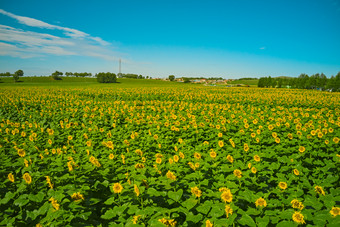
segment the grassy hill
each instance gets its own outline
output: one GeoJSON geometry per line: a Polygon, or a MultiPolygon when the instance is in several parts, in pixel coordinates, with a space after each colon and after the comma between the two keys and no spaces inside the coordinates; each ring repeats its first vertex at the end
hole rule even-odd
{"type": "Polygon", "coordinates": [[[180,83],[167,81],[148,79],[133,79],[121,78],[117,79],[117,83],[110,83],[108,84],[98,83],[96,78],[64,77],[60,80],[54,80],[50,77],[21,77],[19,82],[14,82],[13,78],[8,78],[4,77],[0,79],[0,87],[30,87],[34,86],[41,87],[41,86],[46,87],[98,87],[126,88],[135,87],[177,87],[202,86],[198,84],[184,83],[180,83]]]}
{"type": "Polygon", "coordinates": [[[236,80],[228,82],[228,84],[242,84],[252,86],[257,86],[258,82],[258,79],[253,79],[255,80],[236,80]]]}

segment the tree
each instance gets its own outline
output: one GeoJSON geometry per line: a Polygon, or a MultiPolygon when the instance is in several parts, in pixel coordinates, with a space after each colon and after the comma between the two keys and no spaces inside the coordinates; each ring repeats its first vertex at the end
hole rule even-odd
{"type": "Polygon", "coordinates": [[[68,76],[72,76],[74,74],[71,72],[66,72],[65,74],[68,78],[68,76]]]}
{"type": "Polygon", "coordinates": [[[13,78],[16,83],[19,79],[20,76],[21,78],[24,74],[23,70],[18,70],[13,74],[13,78]]]}
{"type": "Polygon", "coordinates": [[[173,75],[169,75],[169,79],[170,81],[174,81],[175,80],[175,76],[173,75]]]}
{"type": "Polygon", "coordinates": [[[116,75],[116,74],[108,72],[107,73],[101,72],[97,74],[96,73],[97,81],[100,83],[116,83],[117,78],[116,75]]]}
{"type": "Polygon", "coordinates": [[[56,72],[52,73],[52,75],[51,75],[54,80],[62,80],[61,75],[62,77],[63,73],[58,71],[54,71],[56,72]]]}

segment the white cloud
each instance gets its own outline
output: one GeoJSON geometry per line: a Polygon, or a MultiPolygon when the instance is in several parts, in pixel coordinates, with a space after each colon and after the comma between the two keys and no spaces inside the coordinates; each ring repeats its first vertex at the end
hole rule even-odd
{"type": "Polygon", "coordinates": [[[267,48],[263,46],[263,47],[258,48],[261,50],[265,50],[267,48]]]}
{"type": "Polygon", "coordinates": [[[118,54],[114,52],[113,53],[111,44],[103,40],[99,37],[93,37],[86,33],[75,29],[53,25],[44,22],[33,18],[18,16],[0,9],[0,13],[15,19],[20,23],[29,26],[45,29],[60,30],[66,36],[59,36],[46,33],[48,30],[42,33],[19,29],[5,25],[0,25],[0,55],[24,58],[39,57],[51,55],[56,55],[63,56],[70,55],[87,56],[104,59],[109,61],[118,59],[114,56],[118,54]]]}

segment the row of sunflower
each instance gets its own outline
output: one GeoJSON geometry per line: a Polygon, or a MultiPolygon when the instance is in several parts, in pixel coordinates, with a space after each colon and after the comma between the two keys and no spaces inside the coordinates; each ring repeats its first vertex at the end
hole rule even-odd
{"type": "Polygon", "coordinates": [[[173,87],[169,88],[118,89],[114,90],[107,88],[99,90],[92,88],[65,89],[25,88],[20,91],[13,89],[0,89],[0,151],[2,155],[0,196],[0,225],[67,225],[104,226],[108,225],[193,226],[226,226],[233,225],[248,226],[329,225],[338,226],[340,222],[339,160],[340,95],[313,91],[245,88],[210,88],[194,87],[185,89],[173,87]]]}

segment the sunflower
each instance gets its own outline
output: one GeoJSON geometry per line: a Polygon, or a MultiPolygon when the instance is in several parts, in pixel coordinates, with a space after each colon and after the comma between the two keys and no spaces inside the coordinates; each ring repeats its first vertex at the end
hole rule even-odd
{"type": "Polygon", "coordinates": [[[265,200],[265,198],[264,200],[261,196],[259,199],[257,199],[255,203],[256,207],[260,206],[261,208],[262,206],[265,207],[267,206],[267,202],[265,200]]]}
{"type": "Polygon", "coordinates": [[[221,139],[218,143],[218,145],[221,149],[224,145],[224,143],[221,139]]]}
{"type": "Polygon", "coordinates": [[[110,161],[111,160],[114,159],[115,155],[114,157],[114,154],[111,153],[109,156],[110,161]]]}
{"type": "Polygon", "coordinates": [[[210,221],[209,218],[206,222],[206,227],[213,227],[213,225],[210,221]]]}
{"type": "Polygon", "coordinates": [[[24,150],[22,149],[18,149],[18,155],[21,157],[25,157],[26,154],[24,150]]]}
{"type": "Polygon", "coordinates": [[[60,206],[61,205],[57,203],[57,200],[56,200],[52,197],[48,200],[51,201],[52,205],[53,206],[55,210],[59,210],[60,206]]]}
{"type": "Polygon", "coordinates": [[[225,210],[227,218],[229,218],[229,215],[232,215],[233,211],[231,207],[229,206],[231,205],[226,205],[225,208],[225,210]]]}
{"type": "Polygon", "coordinates": [[[178,155],[174,155],[173,158],[174,161],[177,162],[179,161],[179,156],[178,155]]]}
{"type": "Polygon", "coordinates": [[[303,202],[298,201],[297,199],[293,199],[291,202],[293,208],[300,209],[301,211],[304,207],[305,206],[301,203],[303,202]]]}
{"type": "Polygon", "coordinates": [[[11,181],[13,183],[15,179],[14,180],[14,175],[11,173],[9,173],[8,176],[9,181],[11,181]]]}
{"type": "Polygon", "coordinates": [[[285,182],[279,182],[278,186],[282,189],[285,190],[287,187],[287,183],[285,182]]]}
{"type": "Polygon", "coordinates": [[[260,162],[261,159],[259,155],[255,155],[254,158],[254,159],[256,162],[260,162]]]}
{"type": "Polygon", "coordinates": [[[305,224],[304,217],[300,212],[297,211],[296,210],[292,216],[292,218],[296,223],[301,224],[305,224]]]}
{"type": "Polygon", "coordinates": [[[116,183],[113,185],[113,189],[114,193],[121,193],[123,189],[122,185],[120,183],[116,183]]]}
{"type": "Polygon", "coordinates": [[[132,222],[134,223],[132,224],[137,224],[138,220],[141,216],[142,215],[135,215],[137,216],[133,216],[132,222]]]}
{"type": "Polygon", "coordinates": [[[134,192],[136,193],[137,197],[140,195],[140,192],[138,187],[135,183],[134,185],[134,192]]]}
{"type": "Polygon", "coordinates": [[[200,158],[201,160],[201,154],[200,154],[196,152],[195,151],[194,156],[195,158],[199,160],[200,158]]]}
{"type": "Polygon", "coordinates": [[[232,156],[231,155],[227,155],[227,160],[231,163],[233,163],[234,160],[232,156]]]}
{"type": "Polygon", "coordinates": [[[191,193],[196,197],[201,197],[202,193],[202,191],[196,186],[191,188],[191,193]]]}
{"type": "Polygon", "coordinates": [[[157,164],[161,164],[162,160],[161,158],[156,158],[156,162],[157,164]]]}
{"type": "Polygon", "coordinates": [[[216,158],[217,155],[215,151],[211,150],[210,155],[211,158],[216,158]]]}
{"type": "Polygon", "coordinates": [[[251,171],[253,174],[256,174],[257,170],[254,166],[253,168],[252,166],[251,171]]]}
{"type": "Polygon", "coordinates": [[[247,143],[245,143],[244,146],[244,151],[247,152],[249,151],[249,147],[247,143]]]}
{"type": "Polygon", "coordinates": [[[231,203],[233,198],[233,196],[230,190],[228,189],[226,189],[226,190],[222,192],[221,197],[222,200],[226,203],[226,202],[231,203]]]}
{"type": "Polygon", "coordinates": [[[305,152],[305,147],[304,146],[300,146],[299,149],[300,154],[301,153],[305,152]]]}
{"type": "Polygon", "coordinates": [[[170,169],[166,174],[166,177],[169,179],[176,181],[176,177],[172,171],[171,173],[170,169]]]}
{"type": "Polygon", "coordinates": [[[316,186],[314,187],[316,192],[319,194],[325,195],[325,193],[322,187],[320,186],[316,186]]]}
{"type": "Polygon", "coordinates": [[[31,184],[32,182],[32,178],[29,173],[25,173],[23,176],[23,178],[27,184],[31,184]]]}
{"type": "Polygon", "coordinates": [[[84,200],[84,196],[79,192],[75,193],[74,192],[71,196],[71,197],[74,201],[78,202],[82,200],[84,200]]]}
{"type": "Polygon", "coordinates": [[[237,169],[236,168],[233,172],[234,174],[237,178],[241,178],[242,176],[242,171],[241,171],[237,169]]]}
{"type": "Polygon", "coordinates": [[[185,158],[185,155],[181,152],[179,152],[179,156],[183,159],[185,158]]]}
{"type": "Polygon", "coordinates": [[[330,214],[334,217],[338,216],[339,214],[340,216],[340,208],[338,207],[332,207],[331,211],[330,209],[330,214]]]}

